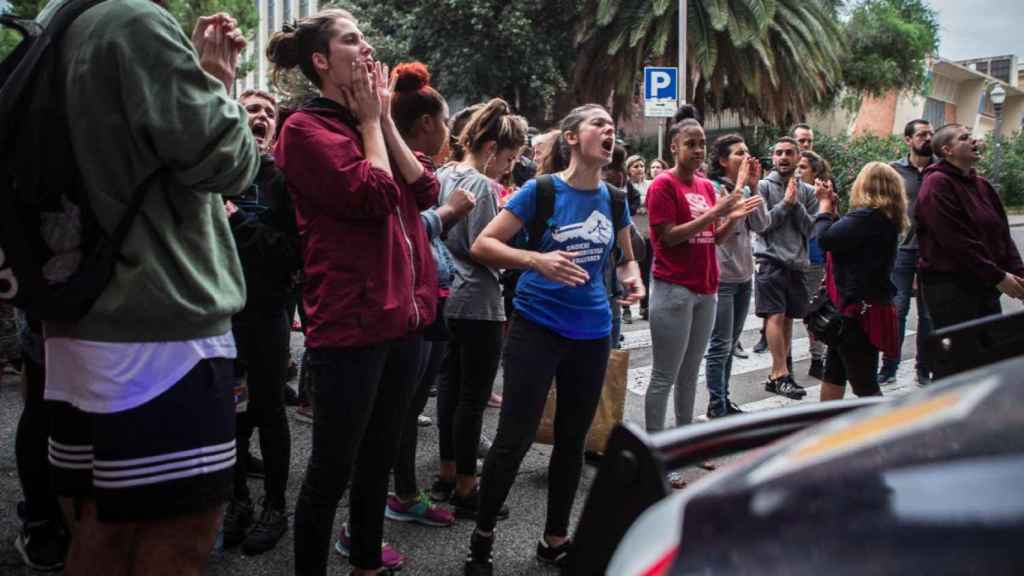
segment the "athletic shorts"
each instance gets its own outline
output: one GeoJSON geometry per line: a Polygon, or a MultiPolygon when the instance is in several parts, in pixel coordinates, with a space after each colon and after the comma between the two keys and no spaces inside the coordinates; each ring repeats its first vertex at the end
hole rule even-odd
{"type": "Polygon", "coordinates": [[[106,414],[86,413],[64,402],[53,402],[53,424],[49,441],[49,461],[53,469],[55,491],[60,496],[74,498],[95,498],[99,521],[109,523],[154,520],[212,509],[228,500],[232,494],[233,467],[236,461],[235,412],[233,393],[233,360],[216,358],[203,360],[171,388],[143,405],[128,410],[106,414]]]}
{"type": "Polygon", "coordinates": [[[806,315],[809,302],[805,272],[784,267],[771,260],[762,259],[757,262],[757,272],[755,276],[755,312],[758,317],[765,318],[782,313],[789,319],[802,319],[806,315]]]}

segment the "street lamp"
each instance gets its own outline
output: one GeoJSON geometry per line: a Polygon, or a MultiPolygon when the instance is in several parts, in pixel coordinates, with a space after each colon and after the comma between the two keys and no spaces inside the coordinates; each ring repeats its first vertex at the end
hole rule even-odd
{"type": "Polygon", "coordinates": [[[991,179],[994,185],[998,186],[1001,155],[1001,141],[1002,119],[1003,105],[1006,98],[1006,91],[1001,84],[995,84],[990,91],[989,95],[994,108],[996,119],[995,132],[995,136],[991,179]]]}

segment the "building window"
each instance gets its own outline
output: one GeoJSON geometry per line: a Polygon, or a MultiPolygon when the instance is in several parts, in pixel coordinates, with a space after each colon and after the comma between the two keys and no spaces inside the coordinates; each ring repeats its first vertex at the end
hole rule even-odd
{"type": "Polygon", "coordinates": [[[992,60],[990,64],[990,70],[989,74],[994,77],[1008,83],[1010,82],[1010,59],[999,59],[997,60],[992,60]]]}
{"type": "Polygon", "coordinates": [[[267,0],[267,26],[268,36],[273,34],[276,30],[277,27],[275,21],[275,0],[267,0]]]}
{"type": "Polygon", "coordinates": [[[299,0],[299,16],[304,17],[309,15],[309,0],[299,0]]]}
{"type": "Polygon", "coordinates": [[[291,0],[283,0],[283,24],[291,23],[292,18],[292,11],[291,0]]]}
{"type": "Polygon", "coordinates": [[[924,111],[922,117],[937,129],[937,128],[946,124],[945,119],[945,102],[931,98],[927,98],[925,104],[924,111]]]}

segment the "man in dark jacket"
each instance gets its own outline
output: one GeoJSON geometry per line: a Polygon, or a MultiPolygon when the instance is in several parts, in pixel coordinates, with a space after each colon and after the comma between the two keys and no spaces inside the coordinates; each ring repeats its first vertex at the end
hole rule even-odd
{"type": "MultiPolygon", "coordinates": [[[[908,216],[911,221],[911,227],[904,237],[900,245],[893,273],[893,280],[897,288],[895,303],[899,322],[899,340],[902,346],[906,328],[906,321],[910,306],[910,300],[913,295],[919,254],[917,237],[915,232],[913,216],[916,201],[924,176],[924,170],[938,160],[933,155],[931,146],[933,133],[930,123],[923,119],[913,119],[905,125],[904,138],[908,148],[908,156],[889,163],[902,177],[906,194],[908,216]]],[[[926,357],[926,340],[931,331],[931,318],[923,299],[919,295],[916,299],[918,320],[916,339],[916,375],[919,384],[928,384],[931,376],[926,357]]],[[[879,385],[894,381],[901,357],[885,357],[878,377],[879,385]]]]}
{"type": "Polygon", "coordinates": [[[931,313],[935,330],[1001,312],[1000,293],[1013,298],[1024,299],[1024,264],[1010,234],[1006,213],[999,197],[989,182],[977,174],[974,167],[979,158],[979,144],[967,127],[951,123],[939,129],[932,140],[932,149],[941,160],[926,169],[914,212],[919,249],[918,268],[926,304],[931,313]]]}
{"type": "Polygon", "coordinates": [[[291,292],[293,275],[300,265],[297,249],[298,235],[294,210],[281,173],[270,156],[276,124],[277,103],[269,93],[249,89],[238,99],[249,115],[249,125],[262,154],[257,178],[243,194],[225,204],[234,238],[238,248],[248,295],[245,308],[233,318],[233,332],[239,350],[235,377],[247,381],[248,400],[245,410],[237,415],[237,440],[239,457],[235,469],[235,491],[224,520],[224,543],[226,547],[242,544],[247,556],[272,549],[287,530],[285,495],[290,465],[290,433],[284,407],[284,388],[287,378],[290,326],[286,311],[291,292]],[[262,513],[253,528],[254,514],[247,483],[249,445],[254,427],[260,429],[260,447],[265,465],[265,499],[262,513]]]}

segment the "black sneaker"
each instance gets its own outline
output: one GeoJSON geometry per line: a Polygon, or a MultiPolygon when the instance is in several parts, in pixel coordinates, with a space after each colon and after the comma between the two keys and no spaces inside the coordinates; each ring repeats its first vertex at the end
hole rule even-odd
{"type": "Polygon", "coordinates": [[[492,550],[494,542],[494,537],[493,532],[490,537],[484,537],[474,530],[471,536],[470,549],[464,565],[464,576],[493,576],[493,565],[492,550]]]}
{"type": "Polygon", "coordinates": [[[265,466],[263,460],[251,454],[248,455],[247,470],[247,476],[256,479],[265,479],[265,466]]]}
{"type": "Polygon", "coordinates": [[[823,380],[825,371],[824,368],[824,361],[820,359],[812,359],[808,372],[808,376],[815,378],[819,380],[823,380]]]}
{"type": "Polygon", "coordinates": [[[793,399],[797,400],[801,399],[806,395],[806,391],[792,380],[791,376],[786,375],[776,379],[769,378],[764,385],[766,391],[793,399]]]}
{"type": "Polygon", "coordinates": [[[741,409],[733,402],[729,401],[727,404],[727,415],[742,414],[746,412],[741,409]]]}
{"type": "Polygon", "coordinates": [[[232,500],[229,504],[225,513],[223,523],[223,545],[225,549],[239,545],[245,540],[249,529],[253,522],[253,506],[251,501],[232,500]]]}
{"type": "Polygon", "coordinates": [[[298,393],[289,385],[284,385],[284,406],[299,406],[299,400],[298,393]]]}
{"type": "Polygon", "coordinates": [[[277,543],[287,531],[288,523],[287,516],[284,511],[264,505],[262,513],[258,521],[243,542],[243,554],[248,555],[256,555],[273,549],[277,543]]]}
{"type": "MultiPolygon", "coordinates": [[[[456,518],[476,519],[478,513],[480,502],[480,489],[477,485],[470,493],[465,496],[459,496],[457,492],[453,491],[449,503],[454,509],[456,518]]],[[[508,518],[510,514],[508,506],[503,504],[497,515],[497,520],[504,520],[508,518]]]]}
{"type": "Polygon", "coordinates": [[[446,481],[437,476],[430,489],[429,494],[432,501],[437,502],[448,502],[453,496],[455,489],[455,481],[446,481]]]}
{"type": "Polygon", "coordinates": [[[753,353],[761,354],[767,351],[768,347],[764,331],[762,329],[759,341],[755,345],[753,349],[753,353]]]}
{"type": "Polygon", "coordinates": [[[25,565],[34,570],[44,572],[56,571],[63,568],[68,546],[68,539],[63,529],[57,521],[41,521],[37,522],[24,522],[21,530],[15,540],[14,545],[25,565]]]}
{"type": "Polygon", "coordinates": [[[542,563],[554,566],[564,567],[568,565],[571,560],[571,556],[574,551],[574,545],[572,540],[567,540],[560,545],[556,547],[549,546],[543,538],[538,542],[536,555],[538,560],[542,563]]]}

